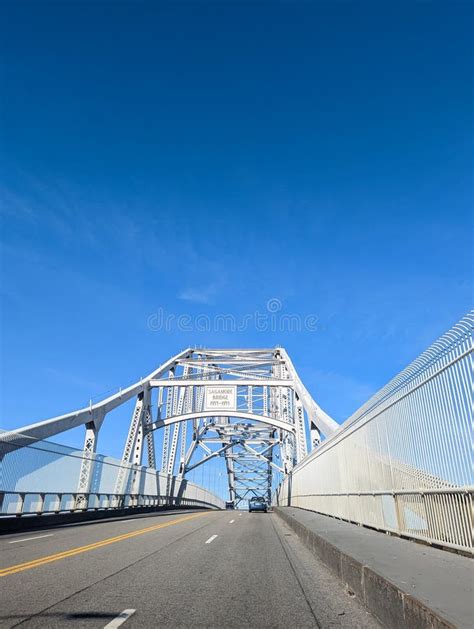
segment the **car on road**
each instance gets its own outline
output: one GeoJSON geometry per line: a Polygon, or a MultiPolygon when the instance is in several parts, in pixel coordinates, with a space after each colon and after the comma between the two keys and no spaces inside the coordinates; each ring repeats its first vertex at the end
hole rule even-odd
{"type": "Polygon", "coordinates": [[[253,496],[249,501],[249,512],[256,511],[262,511],[266,513],[268,509],[268,505],[266,500],[262,497],[253,496]]]}

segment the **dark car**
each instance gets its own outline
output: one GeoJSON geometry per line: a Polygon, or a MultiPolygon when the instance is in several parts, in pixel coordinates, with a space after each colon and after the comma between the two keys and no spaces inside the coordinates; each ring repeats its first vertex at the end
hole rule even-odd
{"type": "Polygon", "coordinates": [[[249,512],[256,511],[262,511],[266,513],[268,509],[268,505],[266,500],[262,497],[255,497],[257,496],[253,497],[249,500],[249,512]]]}
{"type": "Polygon", "coordinates": [[[234,502],[232,501],[226,501],[225,506],[226,509],[229,510],[234,510],[235,508],[234,502]]]}

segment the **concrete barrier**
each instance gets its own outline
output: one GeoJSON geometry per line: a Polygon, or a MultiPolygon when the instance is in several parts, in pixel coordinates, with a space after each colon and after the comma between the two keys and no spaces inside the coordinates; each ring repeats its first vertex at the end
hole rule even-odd
{"type": "Polygon", "coordinates": [[[326,564],[386,627],[397,629],[403,627],[421,629],[472,628],[474,624],[474,610],[472,602],[472,559],[367,529],[326,516],[291,507],[275,507],[274,511],[292,529],[311,552],[326,564]],[[354,554],[349,551],[351,544],[354,548],[354,554]],[[377,561],[377,553],[381,556],[377,561]]]}
{"type": "Polygon", "coordinates": [[[166,511],[185,510],[204,510],[210,508],[206,505],[184,505],[180,506],[154,506],[132,507],[120,509],[108,510],[100,510],[94,511],[90,510],[56,514],[50,514],[20,517],[17,518],[7,517],[0,518],[0,535],[17,532],[24,532],[32,530],[48,528],[69,524],[103,520],[124,517],[131,517],[142,514],[149,514],[166,511]]]}

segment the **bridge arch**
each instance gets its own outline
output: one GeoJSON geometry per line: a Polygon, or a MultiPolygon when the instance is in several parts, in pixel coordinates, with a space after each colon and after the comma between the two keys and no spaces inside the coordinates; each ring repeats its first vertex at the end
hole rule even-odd
{"type": "Polygon", "coordinates": [[[296,431],[294,426],[286,422],[274,418],[241,411],[232,411],[227,414],[221,411],[205,411],[183,414],[174,416],[153,422],[147,426],[146,433],[163,427],[180,422],[196,419],[205,419],[211,417],[224,417],[245,419],[258,422],[279,428],[294,435],[296,431]]]}

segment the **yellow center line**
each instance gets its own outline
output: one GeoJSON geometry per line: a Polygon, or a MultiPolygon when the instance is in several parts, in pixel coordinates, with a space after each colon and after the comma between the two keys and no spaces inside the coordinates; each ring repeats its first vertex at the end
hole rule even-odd
{"type": "Polygon", "coordinates": [[[6,568],[0,569],[0,577],[6,576],[34,568],[70,557],[125,540],[150,532],[197,518],[207,514],[206,512],[183,517],[163,523],[141,529],[117,536],[108,538],[94,543],[46,556],[27,562],[10,566],[6,568]]]}

